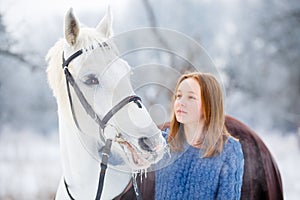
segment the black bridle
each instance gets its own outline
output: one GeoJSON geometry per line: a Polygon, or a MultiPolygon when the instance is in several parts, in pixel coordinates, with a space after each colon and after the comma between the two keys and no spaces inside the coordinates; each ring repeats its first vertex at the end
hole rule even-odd
{"type": "MultiPolygon", "coordinates": [[[[101,119],[88,102],[80,89],[74,79],[68,68],[70,62],[82,54],[86,50],[80,49],[74,53],[69,57],[65,60],[63,52],[62,57],[63,61],[62,66],[66,79],[67,91],[70,105],[72,113],[73,119],[78,129],[81,131],[79,124],[77,120],[73,105],[73,103],[69,85],[72,86],[81,104],[85,110],[88,115],[99,125],[100,136],[101,140],[105,142],[105,146],[102,149],[102,158],[100,166],[101,168],[98,184],[97,194],[95,199],[98,200],[102,197],[101,196],[104,184],[104,179],[107,167],[108,159],[111,149],[112,139],[105,139],[104,134],[104,130],[106,127],[109,120],[121,109],[130,102],[134,102],[140,108],[142,108],[142,104],[140,102],[141,98],[135,95],[128,96],[122,100],[117,104],[101,119]]],[[[64,184],[66,188],[68,194],[71,200],[75,200],[71,194],[67,183],[64,178],[64,184]]],[[[141,196],[137,187],[135,186],[136,194],[139,200],[141,196]]],[[[100,47],[104,47],[108,45],[105,43],[99,45],[100,47]]]]}

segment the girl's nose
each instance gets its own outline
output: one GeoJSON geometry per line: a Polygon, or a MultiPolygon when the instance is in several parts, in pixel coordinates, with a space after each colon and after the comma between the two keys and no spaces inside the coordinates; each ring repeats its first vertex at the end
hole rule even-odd
{"type": "Polygon", "coordinates": [[[186,104],[184,100],[183,99],[179,99],[181,100],[178,100],[178,104],[181,106],[185,106],[186,104]]]}

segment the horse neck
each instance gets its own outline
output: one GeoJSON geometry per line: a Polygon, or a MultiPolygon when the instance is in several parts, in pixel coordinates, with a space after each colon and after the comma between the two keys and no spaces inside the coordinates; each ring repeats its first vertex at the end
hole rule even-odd
{"type": "MultiPolygon", "coordinates": [[[[98,184],[100,168],[100,162],[92,156],[84,146],[79,136],[77,135],[79,130],[77,128],[74,123],[70,123],[70,120],[65,120],[66,116],[60,115],[59,118],[60,146],[62,159],[63,169],[63,175],[67,182],[70,187],[71,192],[72,190],[72,195],[78,198],[89,199],[94,199],[98,188],[98,184]]],[[[130,180],[130,174],[121,172],[107,167],[107,171],[102,195],[103,199],[111,199],[121,193],[125,188],[128,184],[130,180]]],[[[96,141],[91,139],[84,141],[88,144],[96,145],[96,141]]]]}

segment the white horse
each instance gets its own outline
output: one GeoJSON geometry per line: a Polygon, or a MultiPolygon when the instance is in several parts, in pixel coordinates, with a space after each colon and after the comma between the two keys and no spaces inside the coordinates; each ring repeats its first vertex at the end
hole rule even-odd
{"type": "Polygon", "coordinates": [[[165,141],[144,106],[136,96],[126,103],[122,103],[121,107],[106,116],[111,109],[125,98],[134,94],[130,81],[130,66],[123,60],[118,58],[117,50],[110,38],[112,37],[112,19],[109,9],[105,16],[95,28],[81,27],[70,8],[65,17],[65,37],[57,42],[49,51],[47,56],[48,66],[47,73],[50,86],[56,98],[58,107],[60,145],[63,174],[56,195],[56,199],[95,199],[98,190],[101,156],[105,142],[109,140],[112,141],[111,151],[108,163],[101,199],[112,199],[124,191],[131,181],[132,172],[144,170],[161,159],[164,152],[165,141]],[[66,81],[64,72],[70,74],[75,82],[66,81]],[[108,122],[102,123],[105,116],[108,122]],[[87,108],[83,104],[87,104],[91,107],[87,108]],[[68,93],[67,84],[70,88],[68,93]]]}

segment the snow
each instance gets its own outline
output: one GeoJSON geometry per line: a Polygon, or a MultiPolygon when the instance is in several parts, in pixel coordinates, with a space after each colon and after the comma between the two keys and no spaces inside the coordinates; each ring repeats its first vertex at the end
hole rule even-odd
{"type": "Polygon", "coordinates": [[[300,137],[295,134],[287,134],[283,135],[275,131],[267,134],[260,135],[261,137],[271,152],[276,161],[280,171],[283,183],[283,187],[284,195],[285,199],[291,200],[295,200],[299,199],[300,189],[300,171],[299,173],[300,165],[300,137]]]}
{"type": "Polygon", "coordinates": [[[43,199],[53,199],[61,174],[61,168],[59,150],[58,134],[43,135],[29,131],[18,131],[17,133],[15,129],[5,127],[1,132],[0,137],[0,199],[6,200],[7,199],[22,199],[26,200],[43,199]]]}
{"type": "MultiPolygon", "coordinates": [[[[25,200],[44,199],[53,199],[61,174],[61,167],[59,149],[58,133],[55,132],[47,135],[42,135],[33,131],[20,131],[7,127],[0,132],[0,199],[6,200],[11,199],[25,200]]],[[[294,200],[298,199],[300,192],[300,174],[298,169],[300,168],[300,160],[299,139],[296,134],[287,134],[283,135],[276,131],[266,133],[266,131],[257,131],[264,134],[260,135],[270,150],[278,164],[282,176],[284,193],[285,199],[294,200]]]]}

